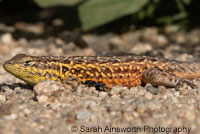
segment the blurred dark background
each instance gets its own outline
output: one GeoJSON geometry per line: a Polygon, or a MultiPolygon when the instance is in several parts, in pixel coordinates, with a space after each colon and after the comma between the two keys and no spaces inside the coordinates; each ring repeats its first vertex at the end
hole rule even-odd
{"type": "Polygon", "coordinates": [[[17,25],[18,22],[35,23],[39,24],[45,23],[45,34],[52,34],[59,30],[64,29],[82,32],[95,31],[95,32],[104,33],[109,31],[116,32],[124,32],[133,28],[138,28],[148,26],[160,26],[162,27],[168,25],[175,24],[180,26],[180,28],[184,28],[188,30],[199,26],[200,18],[200,7],[200,0],[132,0],[67,0],[19,0],[0,0],[0,23],[3,23],[7,25],[17,25]]]}

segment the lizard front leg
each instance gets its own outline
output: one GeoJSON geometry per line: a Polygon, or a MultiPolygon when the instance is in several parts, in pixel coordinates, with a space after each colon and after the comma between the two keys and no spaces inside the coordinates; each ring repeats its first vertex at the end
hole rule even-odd
{"type": "Polygon", "coordinates": [[[182,83],[186,83],[190,85],[191,87],[195,87],[195,85],[191,82],[189,80],[185,79],[179,77],[174,74],[169,73],[165,72],[164,72],[161,70],[157,68],[150,68],[146,70],[143,75],[142,80],[143,83],[150,83],[154,86],[165,85],[163,86],[171,87],[175,87],[182,84],[182,83]]]}
{"type": "Polygon", "coordinates": [[[65,87],[65,88],[69,89],[73,91],[76,91],[78,87],[81,83],[79,79],[75,77],[71,76],[68,76],[66,79],[61,81],[61,82],[65,87]]]}

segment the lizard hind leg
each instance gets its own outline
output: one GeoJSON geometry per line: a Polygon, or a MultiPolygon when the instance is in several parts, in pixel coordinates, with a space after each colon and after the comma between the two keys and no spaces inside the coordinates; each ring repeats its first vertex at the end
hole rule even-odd
{"type": "Polygon", "coordinates": [[[177,76],[176,75],[164,72],[161,70],[157,68],[150,68],[146,70],[143,75],[142,80],[143,83],[149,83],[153,85],[154,86],[163,85],[169,87],[176,87],[181,80],[182,79],[177,76]]]}

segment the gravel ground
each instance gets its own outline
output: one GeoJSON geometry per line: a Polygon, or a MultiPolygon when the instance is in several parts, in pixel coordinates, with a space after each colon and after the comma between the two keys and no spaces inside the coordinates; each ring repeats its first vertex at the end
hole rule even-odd
{"type": "MultiPolygon", "coordinates": [[[[198,134],[200,130],[200,80],[196,79],[192,81],[198,86],[194,89],[185,84],[178,88],[168,88],[163,86],[153,87],[149,84],[143,87],[140,86],[129,89],[125,87],[114,86],[110,92],[98,91],[93,87],[87,87],[81,84],[76,91],[67,90],[64,86],[59,83],[52,81],[48,81],[42,82],[33,87],[27,85],[23,82],[7,73],[2,67],[3,62],[15,55],[19,53],[24,53],[32,55],[55,55],[59,56],[76,55],[112,55],[131,54],[155,56],[163,56],[167,58],[185,61],[198,61],[200,54],[200,29],[196,29],[188,32],[178,30],[177,26],[169,26],[164,29],[159,29],[155,27],[151,27],[132,31],[118,35],[111,33],[102,35],[88,34],[79,35],[68,32],[70,40],[66,42],[60,38],[54,37],[31,39],[27,39],[26,37],[14,38],[15,31],[20,25],[14,27],[10,27],[0,23],[0,29],[4,31],[0,36],[0,134],[56,134],[79,133],[131,133],[146,134],[165,133],[198,134]]],[[[30,29],[30,32],[37,33],[42,32],[41,27],[30,29]]]]}

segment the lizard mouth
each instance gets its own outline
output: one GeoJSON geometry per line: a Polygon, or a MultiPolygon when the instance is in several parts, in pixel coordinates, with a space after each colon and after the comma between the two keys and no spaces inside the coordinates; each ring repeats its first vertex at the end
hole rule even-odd
{"type": "Polygon", "coordinates": [[[6,61],[3,65],[3,67],[6,71],[10,73],[10,70],[12,70],[10,66],[10,65],[9,61],[6,61]]]}
{"type": "Polygon", "coordinates": [[[9,60],[7,64],[7,62],[3,64],[3,68],[8,72],[12,74],[17,77],[20,77],[22,73],[23,74],[24,73],[21,69],[14,66],[10,64],[9,65],[9,60]]]}
{"type": "Polygon", "coordinates": [[[24,81],[29,82],[29,80],[31,76],[30,75],[26,73],[26,71],[21,68],[11,64],[9,64],[9,62],[10,61],[6,62],[3,64],[3,68],[9,73],[20,79],[24,81]]]}
{"type": "Polygon", "coordinates": [[[6,61],[3,65],[3,68],[7,71],[9,65],[11,65],[11,62],[10,61],[6,61]]]}

